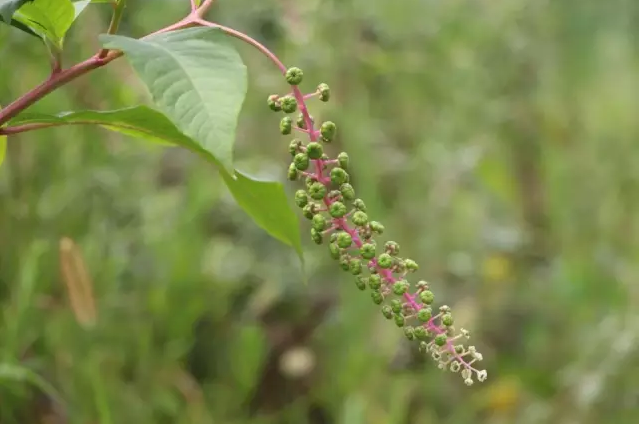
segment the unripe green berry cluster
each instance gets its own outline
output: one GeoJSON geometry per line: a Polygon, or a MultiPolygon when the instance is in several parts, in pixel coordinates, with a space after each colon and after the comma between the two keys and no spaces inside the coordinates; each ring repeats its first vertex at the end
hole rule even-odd
{"type": "MultiPolygon", "coordinates": [[[[348,155],[342,151],[336,158],[330,158],[324,151],[323,144],[332,142],[338,132],[335,122],[325,121],[316,129],[304,102],[314,94],[303,96],[298,87],[303,81],[303,72],[298,68],[290,68],[285,74],[286,82],[292,86],[293,94],[284,96],[272,95],[267,99],[270,109],[288,114],[300,110],[295,128],[291,116],[281,118],[280,131],[287,136],[294,130],[308,134],[309,143],[296,139],[290,140],[289,149],[292,159],[287,172],[288,180],[305,180],[305,189],[296,190],[294,201],[311,223],[311,238],[316,244],[328,244],[330,257],[338,262],[340,268],[353,276],[357,290],[369,292],[373,303],[380,306],[383,317],[394,322],[402,331],[407,339],[419,342],[419,349],[432,357],[440,369],[460,373],[465,383],[471,385],[475,380],[484,381],[487,376],[486,370],[477,370],[473,364],[483,359],[475,347],[462,345],[459,340],[470,338],[466,329],[456,329],[454,316],[448,306],[433,307],[435,297],[426,281],[411,281],[409,275],[420,268],[416,261],[400,256],[401,248],[397,242],[389,240],[381,244],[374,239],[384,233],[385,229],[381,223],[370,219],[365,202],[359,198],[350,182],[349,168],[350,160],[348,155]]],[[[330,88],[326,83],[318,85],[315,93],[322,102],[330,100],[330,88]]]]}

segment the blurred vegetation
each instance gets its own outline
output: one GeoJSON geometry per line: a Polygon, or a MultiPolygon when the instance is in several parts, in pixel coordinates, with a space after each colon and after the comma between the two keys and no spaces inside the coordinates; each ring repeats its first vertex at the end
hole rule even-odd
{"type": "MultiPolygon", "coordinates": [[[[471,330],[490,378],[468,389],[456,375],[442,373],[420,355],[331,261],[324,248],[306,242],[308,286],[304,285],[295,254],[256,227],[233,202],[212,166],[185,150],[155,146],[89,126],[37,131],[10,138],[7,159],[0,172],[0,422],[373,422],[462,423],[473,422],[634,423],[639,416],[638,267],[638,2],[631,0],[406,0],[402,2],[353,0],[220,0],[209,18],[251,34],[274,50],[286,64],[303,67],[310,90],[322,81],[334,88],[332,103],[311,105],[314,117],[335,120],[341,132],[335,150],[346,150],[353,157],[355,187],[392,239],[421,264],[421,275],[432,282],[439,302],[454,306],[460,325],[471,330]]],[[[277,132],[277,118],[264,106],[267,95],[284,90],[280,75],[267,60],[248,47],[237,44],[250,72],[250,86],[237,136],[236,157],[242,169],[263,175],[285,177],[288,141],[277,132]]],[[[124,60],[77,80],[41,101],[33,110],[109,109],[147,102],[149,98],[124,60]]],[[[48,61],[43,45],[4,26],[0,30],[0,103],[6,104],[47,77],[48,61]]],[[[120,33],[140,36],[184,16],[188,1],[130,2],[120,33]]],[[[66,65],[97,50],[97,28],[106,29],[110,8],[100,4],[87,9],[68,37],[66,65]]]]}

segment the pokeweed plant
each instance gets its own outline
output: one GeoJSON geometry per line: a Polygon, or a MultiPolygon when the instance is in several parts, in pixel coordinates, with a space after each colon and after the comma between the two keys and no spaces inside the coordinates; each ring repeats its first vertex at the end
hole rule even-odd
{"type": "Polygon", "coordinates": [[[322,102],[330,101],[330,86],[325,83],[315,84],[315,90],[305,95],[300,89],[305,74],[297,67],[288,68],[267,48],[246,34],[203,19],[215,0],[191,0],[191,11],[184,19],[139,39],[116,35],[127,0],[0,0],[0,21],[44,41],[51,61],[51,73],[48,79],[0,110],[0,161],[4,154],[8,136],[49,127],[79,124],[94,124],[125,134],[184,147],[201,155],[214,164],[237,202],[257,224],[274,237],[294,248],[303,261],[297,216],[290,206],[282,183],[257,179],[234,168],[232,154],[237,120],[246,92],[246,69],[240,57],[229,41],[229,35],[254,47],[274,63],[290,87],[287,94],[269,96],[266,103],[271,110],[284,114],[279,123],[280,134],[296,134],[306,139],[293,138],[288,146],[292,159],[286,173],[287,179],[304,181],[305,188],[295,191],[294,201],[311,224],[311,238],[317,244],[327,244],[330,257],[337,261],[340,268],[354,276],[356,288],[363,291],[369,289],[373,303],[380,305],[382,315],[395,323],[409,340],[418,341],[420,350],[431,355],[441,369],[459,372],[467,385],[486,380],[487,373],[473,365],[483,357],[475,348],[461,343],[470,337],[468,330],[456,328],[453,314],[449,306],[434,307],[435,297],[427,281],[409,279],[419,269],[416,261],[401,256],[399,244],[391,240],[378,244],[376,238],[384,233],[384,226],[368,216],[366,205],[350,183],[348,153],[342,152],[332,159],[324,151],[324,145],[332,142],[337,132],[337,125],[329,120],[316,125],[306,105],[312,98],[322,102]],[[48,94],[81,76],[106,65],[122,56],[126,57],[149,91],[157,109],[141,106],[108,111],[80,111],[45,114],[24,111],[48,94]],[[99,36],[103,48],[90,58],[67,68],[63,66],[64,36],[74,21],[90,3],[109,3],[114,9],[107,33],[99,36]]]}

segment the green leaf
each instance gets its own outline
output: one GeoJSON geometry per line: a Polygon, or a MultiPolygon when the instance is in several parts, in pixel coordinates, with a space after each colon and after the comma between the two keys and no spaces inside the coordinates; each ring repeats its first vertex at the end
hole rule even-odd
{"type": "Polygon", "coordinates": [[[61,51],[65,34],[73,22],[76,16],[75,8],[70,0],[38,0],[23,5],[14,15],[15,19],[26,25],[43,38],[48,40],[61,51]]]}
{"type": "Polygon", "coordinates": [[[53,115],[33,113],[21,113],[6,125],[13,126],[34,123],[49,123],[55,125],[80,124],[95,124],[128,135],[142,138],[158,143],[179,145],[198,153],[217,166],[221,175],[237,202],[257,224],[275,238],[294,248],[302,261],[302,248],[297,216],[291,207],[282,184],[253,178],[237,170],[234,177],[225,170],[214,156],[201,145],[184,134],[163,114],[146,106],[139,106],[111,111],[91,111],[69,112],[53,115]]]}
{"type": "Polygon", "coordinates": [[[237,171],[234,178],[226,173],[221,173],[230,191],[239,205],[252,217],[257,224],[277,239],[293,247],[297,252],[302,262],[302,249],[297,215],[291,209],[282,184],[253,178],[237,171]],[[289,206],[285,210],[284,206],[289,206]]]}
{"type": "Polygon", "coordinates": [[[0,0],[0,16],[4,22],[10,22],[15,12],[24,4],[28,2],[32,2],[34,0],[0,0]]]}
{"type": "Polygon", "coordinates": [[[138,40],[121,36],[107,35],[99,36],[105,48],[123,50],[131,64],[148,88],[156,105],[175,123],[178,128],[216,158],[229,173],[233,173],[232,157],[238,116],[246,93],[247,83],[246,68],[237,52],[221,32],[212,28],[190,28],[156,35],[138,40]]]}
{"type": "Polygon", "coordinates": [[[200,151],[198,144],[182,133],[162,113],[145,106],[137,106],[111,111],[90,111],[66,112],[55,115],[25,112],[20,114],[8,122],[8,126],[20,125],[34,123],[47,123],[55,125],[90,124],[98,125],[111,130],[135,137],[143,138],[156,143],[178,145],[196,151],[200,151]]]}

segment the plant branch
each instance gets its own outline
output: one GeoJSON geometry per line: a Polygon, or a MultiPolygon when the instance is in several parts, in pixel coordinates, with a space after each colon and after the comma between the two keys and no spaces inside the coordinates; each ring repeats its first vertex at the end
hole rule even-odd
{"type": "MultiPolygon", "coordinates": [[[[266,47],[251,37],[243,33],[228,27],[215,23],[210,22],[200,18],[196,18],[193,22],[204,26],[217,28],[229,35],[239,39],[253,46],[270,59],[280,70],[284,74],[286,73],[287,69],[283,63],[266,47]]],[[[206,0],[203,6],[208,2],[206,0]]]]}
{"type": "Polygon", "coordinates": [[[0,128],[0,135],[11,135],[39,129],[54,127],[64,125],[69,123],[62,122],[60,123],[30,123],[22,125],[10,126],[0,128]]]}
{"type": "MultiPolygon", "coordinates": [[[[127,0],[118,0],[114,7],[114,11],[112,15],[111,21],[107,33],[110,34],[114,34],[117,32],[123,13],[126,1],[127,0]]],[[[109,49],[104,48],[99,51],[98,58],[103,58],[107,56],[109,49]]]]}
{"type": "MultiPolygon", "coordinates": [[[[122,56],[122,52],[114,50],[109,50],[107,55],[102,58],[96,55],[67,69],[51,75],[48,79],[39,85],[0,110],[0,126],[4,124],[24,110],[58,88],[83,75],[93,70],[101,67],[122,56]]],[[[188,27],[194,25],[195,21],[192,17],[188,17],[174,24],[150,34],[151,35],[188,27]]]]}
{"type": "Polygon", "coordinates": [[[194,12],[194,16],[199,19],[202,19],[206,13],[210,10],[213,5],[215,1],[216,0],[204,0],[202,4],[194,12]]]}

